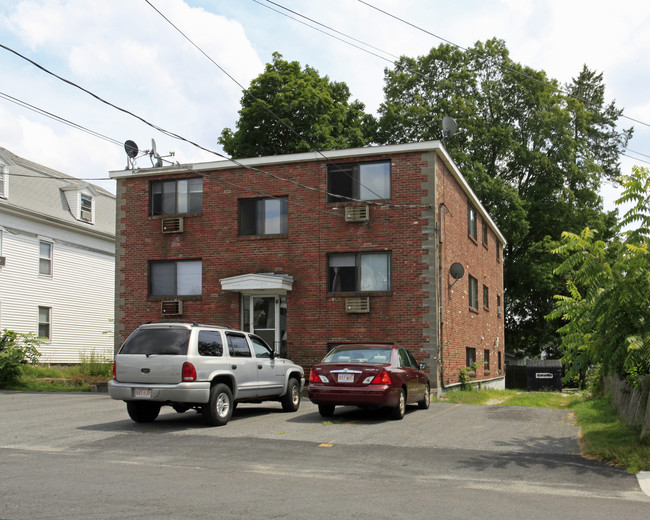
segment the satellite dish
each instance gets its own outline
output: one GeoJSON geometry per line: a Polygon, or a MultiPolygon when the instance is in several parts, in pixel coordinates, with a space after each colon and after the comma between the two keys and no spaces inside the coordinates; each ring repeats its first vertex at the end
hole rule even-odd
{"type": "Polygon", "coordinates": [[[445,116],[442,121],[443,139],[449,137],[453,136],[458,131],[458,126],[456,122],[453,118],[449,116],[445,116]]]}
{"type": "Polygon", "coordinates": [[[139,151],[137,144],[133,141],[131,140],[127,140],[124,145],[125,150],[127,155],[130,159],[135,159],[139,151]]]}
{"type": "Polygon", "coordinates": [[[152,164],[156,167],[160,167],[163,165],[161,156],[158,154],[155,141],[152,137],[152,147],[150,153],[150,157],[152,161],[152,164]],[[154,159],[155,157],[155,161],[154,163],[154,159]]]}
{"type": "Polygon", "coordinates": [[[461,263],[455,262],[457,263],[453,263],[450,267],[450,275],[456,280],[460,280],[464,275],[464,269],[461,263]]]}

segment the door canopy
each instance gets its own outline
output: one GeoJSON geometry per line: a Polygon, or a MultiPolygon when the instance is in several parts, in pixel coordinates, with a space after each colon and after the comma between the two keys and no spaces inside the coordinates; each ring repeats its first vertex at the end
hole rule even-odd
{"type": "Polygon", "coordinates": [[[245,294],[261,294],[286,295],[288,291],[291,291],[293,283],[293,277],[285,274],[263,273],[252,273],[228,278],[224,278],[220,280],[223,290],[237,292],[245,294]]]}

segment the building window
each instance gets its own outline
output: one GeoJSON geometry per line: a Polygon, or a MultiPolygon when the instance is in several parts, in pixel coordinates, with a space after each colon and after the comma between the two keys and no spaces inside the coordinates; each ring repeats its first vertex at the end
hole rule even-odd
{"type": "Polygon", "coordinates": [[[0,164],[0,198],[8,198],[8,173],[7,168],[4,164],[0,164]]]}
{"type": "Polygon", "coordinates": [[[502,367],[502,354],[499,350],[498,355],[498,370],[501,371],[502,367]]]}
{"type": "Polygon", "coordinates": [[[38,338],[51,339],[51,308],[47,307],[42,307],[38,306],[38,338]]]}
{"type": "Polygon", "coordinates": [[[93,222],[93,197],[85,194],[80,194],[80,219],[87,222],[93,222]]]}
{"type": "Polygon", "coordinates": [[[332,203],[358,201],[383,200],[390,199],[391,191],[391,164],[388,160],[384,162],[353,164],[328,165],[327,182],[328,202],[332,203]]]}
{"type": "Polygon", "coordinates": [[[488,228],[487,224],[484,220],[482,223],[482,241],[483,245],[487,246],[488,244],[488,228]]]}
{"type": "Polygon", "coordinates": [[[202,178],[164,181],[153,181],[151,184],[151,215],[167,215],[202,212],[202,197],[203,185],[202,178]]]}
{"type": "Polygon", "coordinates": [[[476,211],[469,201],[467,206],[468,232],[469,236],[476,240],[477,240],[477,215],[476,211]]]}
{"type": "Polygon", "coordinates": [[[46,276],[52,276],[53,248],[53,244],[49,242],[43,241],[39,241],[39,274],[46,276]]]}
{"type": "Polygon", "coordinates": [[[348,254],[334,254],[328,255],[328,292],[338,293],[343,292],[377,292],[390,290],[391,268],[391,253],[350,253],[348,254]]]}
{"type": "Polygon", "coordinates": [[[500,262],[501,258],[501,252],[502,246],[501,244],[497,239],[496,244],[496,256],[497,262],[500,262]]]}
{"type": "Polygon", "coordinates": [[[478,283],[477,279],[470,275],[468,275],[469,283],[469,304],[470,308],[478,310],[478,283]]]}
{"type": "Polygon", "coordinates": [[[484,349],[484,360],[483,358],[484,364],[484,369],[485,371],[489,371],[490,369],[490,352],[488,349],[484,349]]]}
{"type": "Polygon", "coordinates": [[[502,312],[501,303],[501,296],[499,295],[498,294],[496,298],[497,300],[497,315],[500,316],[502,312]]]}
{"type": "Polygon", "coordinates": [[[466,347],[466,367],[471,367],[476,361],[476,349],[474,348],[466,347]]]}
{"type": "Polygon", "coordinates": [[[202,260],[192,260],[190,261],[154,262],[150,262],[150,296],[155,297],[165,297],[192,296],[201,295],[202,291],[202,260]]]}
{"type": "Polygon", "coordinates": [[[489,290],[487,286],[483,284],[483,305],[485,309],[489,309],[489,290]]]}
{"type": "Polygon", "coordinates": [[[239,236],[261,235],[287,234],[288,230],[288,201],[287,197],[281,197],[277,198],[253,199],[239,199],[239,236]]]}

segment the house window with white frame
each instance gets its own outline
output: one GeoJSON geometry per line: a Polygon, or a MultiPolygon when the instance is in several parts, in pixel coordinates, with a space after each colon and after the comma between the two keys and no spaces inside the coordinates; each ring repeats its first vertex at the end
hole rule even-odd
{"type": "Polygon", "coordinates": [[[332,254],[328,255],[328,292],[333,293],[358,292],[374,292],[389,291],[391,287],[391,253],[354,253],[332,254]]]}
{"type": "Polygon", "coordinates": [[[377,162],[356,164],[352,163],[332,165],[328,165],[327,176],[328,203],[341,203],[357,201],[387,200],[391,198],[391,165],[390,161],[377,162]]]}
{"type": "Polygon", "coordinates": [[[288,230],[288,197],[272,197],[274,198],[239,199],[239,236],[247,236],[287,234],[288,230]]]}
{"type": "Polygon", "coordinates": [[[38,337],[44,339],[51,339],[51,307],[44,307],[38,306],[38,337]]]}
{"type": "Polygon", "coordinates": [[[50,242],[41,240],[39,243],[39,274],[45,276],[52,276],[53,252],[53,244],[50,242]]]}
{"type": "Polygon", "coordinates": [[[150,281],[150,296],[157,297],[200,296],[202,293],[202,260],[190,260],[188,261],[159,261],[151,262],[149,267],[150,281]]]}
{"type": "Polygon", "coordinates": [[[93,222],[93,197],[87,194],[81,193],[80,196],[80,219],[87,222],[93,222]]]}

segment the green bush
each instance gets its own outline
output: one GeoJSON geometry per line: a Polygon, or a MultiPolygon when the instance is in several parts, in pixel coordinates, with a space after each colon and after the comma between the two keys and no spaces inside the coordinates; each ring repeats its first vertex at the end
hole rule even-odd
{"type": "Polygon", "coordinates": [[[4,329],[0,338],[0,385],[13,384],[19,380],[22,372],[21,367],[26,364],[31,363],[36,363],[40,354],[36,347],[41,343],[33,333],[20,333],[10,330],[4,329]]]}

